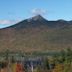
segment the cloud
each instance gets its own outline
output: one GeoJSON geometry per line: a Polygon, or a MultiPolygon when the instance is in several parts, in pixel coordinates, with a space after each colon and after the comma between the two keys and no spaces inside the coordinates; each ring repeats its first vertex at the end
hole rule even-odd
{"type": "Polygon", "coordinates": [[[0,20],[0,24],[14,24],[18,22],[18,20],[0,20]]]}
{"type": "Polygon", "coordinates": [[[40,15],[38,14],[42,15],[46,14],[47,11],[43,9],[34,9],[30,12],[34,15],[40,15]]]}

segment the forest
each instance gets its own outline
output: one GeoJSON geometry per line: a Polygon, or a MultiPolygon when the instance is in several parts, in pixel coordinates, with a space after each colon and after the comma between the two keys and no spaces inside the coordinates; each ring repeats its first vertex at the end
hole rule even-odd
{"type": "Polygon", "coordinates": [[[69,48],[65,49],[67,50],[62,50],[58,52],[49,53],[47,52],[48,53],[41,52],[43,53],[39,53],[33,52],[35,53],[29,53],[15,52],[11,52],[8,50],[4,52],[1,52],[0,55],[0,72],[72,72],[72,50],[69,48]]]}

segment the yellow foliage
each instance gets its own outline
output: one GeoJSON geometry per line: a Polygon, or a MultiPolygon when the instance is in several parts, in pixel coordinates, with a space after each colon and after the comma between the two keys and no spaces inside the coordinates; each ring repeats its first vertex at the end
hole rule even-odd
{"type": "Polygon", "coordinates": [[[13,65],[12,63],[11,69],[12,67],[12,72],[16,72],[16,66],[17,64],[15,62],[13,65]]]}
{"type": "Polygon", "coordinates": [[[53,70],[52,72],[63,72],[64,66],[61,64],[57,64],[53,70]]]}

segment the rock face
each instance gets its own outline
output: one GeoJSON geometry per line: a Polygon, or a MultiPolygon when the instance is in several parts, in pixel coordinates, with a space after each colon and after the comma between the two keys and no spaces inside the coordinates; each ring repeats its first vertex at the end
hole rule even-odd
{"type": "Polygon", "coordinates": [[[42,17],[43,16],[38,15],[37,16],[24,20],[14,25],[10,26],[6,28],[0,29],[0,51],[8,49],[15,51],[17,50],[26,51],[39,51],[44,50],[42,51],[51,50],[57,50],[55,49],[59,50],[63,48],[72,47],[72,21],[59,20],[57,21],[49,21],[42,17]]]}

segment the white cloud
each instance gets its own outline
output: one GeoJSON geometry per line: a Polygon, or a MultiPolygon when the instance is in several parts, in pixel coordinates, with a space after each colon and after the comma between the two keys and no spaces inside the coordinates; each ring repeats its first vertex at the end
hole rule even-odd
{"type": "Polygon", "coordinates": [[[18,20],[0,20],[0,24],[14,24],[18,22],[18,20]]]}
{"type": "Polygon", "coordinates": [[[34,9],[31,11],[33,15],[37,15],[40,14],[41,15],[46,14],[47,11],[43,9],[34,9]]]}

